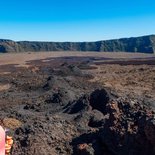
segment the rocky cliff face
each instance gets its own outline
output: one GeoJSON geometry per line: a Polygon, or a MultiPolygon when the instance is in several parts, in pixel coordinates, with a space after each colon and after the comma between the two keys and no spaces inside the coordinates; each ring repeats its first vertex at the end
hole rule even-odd
{"type": "Polygon", "coordinates": [[[151,36],[150,40],[151,38],[152,47],[155,54],[155,35],[153,36],[151,36]]]}
{"type": "Polygon", "coordinates": [[[13,52],[21,52],[23,49],[22,48],[18,43],[11,40],[9,40],[1,39],[0,42],[0,53],[13,52]]]}
{"type": "Polygon", "coordinates": [[[0,52],[2,53],[9,52],[26,52],[31,51],[35,52],[40,51],[88,51],[107,52],[132,52],[151,53],[155,53],[155,35],[151,35],[149,36],[138,37],[132,38],[127,38],[111,40],[102,41],[92,42],[33,42],[25,41],[15,42],[11,40],[0,40],[0,52]]]}

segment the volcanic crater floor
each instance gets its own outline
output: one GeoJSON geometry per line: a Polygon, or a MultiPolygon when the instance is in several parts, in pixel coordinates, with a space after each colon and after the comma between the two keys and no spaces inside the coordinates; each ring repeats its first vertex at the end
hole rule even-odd
{"type": "Polygon", "coordinates": [[[8,134],[13,136],[14,142],[10,155],[155,155],[155,64],[155,58],[137,59],[119,59],[99,57],[96,58],[91,56],[85,57],[68,56],[66,57],[52,57],[41,59],[26,61],[24,65],[17,64],[0,64],[0,124],[5,128],[9,129],[8,134]]]}

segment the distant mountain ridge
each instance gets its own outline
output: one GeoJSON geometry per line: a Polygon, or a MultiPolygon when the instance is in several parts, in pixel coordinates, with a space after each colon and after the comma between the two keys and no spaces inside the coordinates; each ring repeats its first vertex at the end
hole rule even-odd
{"type": "Polygon", "coordinates": [[[109,40],[98,41],[94,42],[50,42],[24,41],[20,41],[16,42],[11,40],[4,39],[0,39],[0,53],[22,52],[29,52],[48,51],[87,51],[106,52],[131,52],[150,53],[155,53],[155,35],[149,35],[147,36],[137,37],[125,38],[109,40]]]}

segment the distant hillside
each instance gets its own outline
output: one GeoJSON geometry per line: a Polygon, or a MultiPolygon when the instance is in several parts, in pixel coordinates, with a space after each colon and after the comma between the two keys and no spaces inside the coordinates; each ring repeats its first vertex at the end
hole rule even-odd
{"type": "Polygon", "coordinates": [[[155,53],[155,35],[151,35],[147,36],[137,37],[127,38],[117,39],[101,41],[91,42],[45,42],[21,41],[17,42],[10,40],[1,39],[0,42],[0,53],[15,52],[27,52],[31,51],[35,52],[42,51],[88,51],[107,52],[131,52],[150,53],[155,53]]]}

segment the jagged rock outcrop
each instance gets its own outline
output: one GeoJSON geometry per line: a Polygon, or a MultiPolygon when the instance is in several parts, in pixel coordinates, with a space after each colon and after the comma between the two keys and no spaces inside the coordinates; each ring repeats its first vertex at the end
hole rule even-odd
{"type": "Polygon", "coordinates": [[[130,38],[126,38],[110,40],[101,41],[93,42],[44,42],[22,41],[16,42],[9,40],[0,40],[0,52],[25,52],[31,51],[35,52],[40,51],[89,51],[108,52],[132,52],[151,53],[155,53],[155,35],[147,35],[149,36],[136,37],[130,38]]]}

